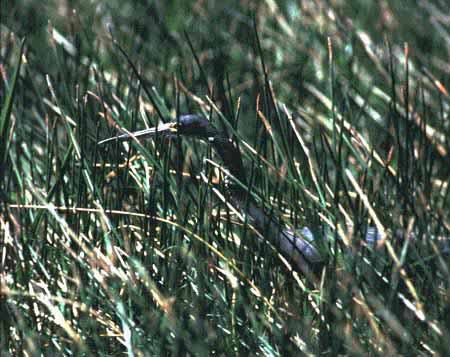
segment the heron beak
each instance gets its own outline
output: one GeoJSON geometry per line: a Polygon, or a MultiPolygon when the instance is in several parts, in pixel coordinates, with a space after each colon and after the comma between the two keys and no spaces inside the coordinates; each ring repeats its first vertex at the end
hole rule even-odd
{"type": "Polygon", "coordinates": [[[156,127],[146,129],[138,131],[131,133],[127,133],[119,135],[115,137],[108,138],[98,142],[98,145],[100,145],[111,142],[116,140],[121,141],[125,141],[133,139],[144,139],[156,137],[161,136],[173,135],[177,133],[177,122],[170,122],[168,123],[161,124],[156,127]]]}

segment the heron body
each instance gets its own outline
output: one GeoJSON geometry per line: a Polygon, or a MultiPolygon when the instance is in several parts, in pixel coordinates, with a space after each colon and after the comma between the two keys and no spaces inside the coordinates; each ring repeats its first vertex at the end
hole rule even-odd
{"type": "MultiPolygon", "coordinates": [[[[216,129],[204,116],[191,114],[179,116],[176,121],[162,124],[156,127],[143,130],[128,134],[124,134],[101,141],[97,144],[104,144],[118,140],[143,139],[158,137],[191,137],[201,139],[211,144],[223,162],[224,166],[232,177],[242,184],[227,184],[230,199],[235,206],[242,212],[246,214],[249,222],[255,228],[278,249],[281,254],[298,270],[308,275],[313,271],[324,264],[326,260],[316,247],[317,239],[308,227],[304,227],[298,232],[283,228],[282,222],[274,217],[268,217],[260,207],[253,201],[245,188],[248,183],[240,152],[239,150],[224,133],[216,129]]],[[[369,227],[366,233],[365,241],[368,246],[375,247],[383,238],[375,227],[369,227]]],[[[450,252],[448,241],[440,251],[446,254],[450,252]]]]}

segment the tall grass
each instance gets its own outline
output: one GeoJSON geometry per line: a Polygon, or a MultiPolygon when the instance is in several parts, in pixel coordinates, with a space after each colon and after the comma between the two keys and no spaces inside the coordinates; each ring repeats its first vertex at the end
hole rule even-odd
{"type": "Polygon", "coordinates": [[[438,0],[404,2],[244,1],[67,2],[51,0],[3,2],[1,27],[0,206],[1,241],[0,348],[2,355],[160,355],[164,354],[285,355],[446,355],[450,354],[449,261],[441,239],[449,238],[449,73],[450,25],[447,2],[438,0]],[[202,113],[240,146],[249,179],[249,192],[269,215],[282,218],[289,228],[310,227],[326,260],[315,284],[293,271],[265,239],[261,239],[228,200],[221,161],[206,143],[186,138],[97,146],[97,142],[123,128],[131,131],[155,125],[185,113],[202,113]],[[388,237],[376,248],[369,247],[363,239],[369,226],[375,226],[388,237]]]}

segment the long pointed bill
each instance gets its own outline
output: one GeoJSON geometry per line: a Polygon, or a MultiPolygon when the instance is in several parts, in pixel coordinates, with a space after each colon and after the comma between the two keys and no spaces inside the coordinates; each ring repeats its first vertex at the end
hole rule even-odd
{"type": "Polygon", "coordinates": [[[98,142],[98,145],[100,145],[118,140],[119,141],[125,141],[133,139],[145,139],[154,137],[159,136],[163,136],[176,134],[177,130],[177,122],[170,122],[168,123],[161,124],[156,127],[151,128],[138,131],[131,133],[122,134],[115,137],[108,138],[98,142]]]}

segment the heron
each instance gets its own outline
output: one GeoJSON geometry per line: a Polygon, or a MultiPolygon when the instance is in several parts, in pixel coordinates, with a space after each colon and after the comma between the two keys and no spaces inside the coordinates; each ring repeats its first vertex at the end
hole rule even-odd
{"type": "MultiPolygon", "coordinates": [[[[123,134],[103,140],[98,143],[100,145],[117,141],[127,141],[133,139],[146,139],[158,137],[189,137],[204,140],[212,146],[222,161],[228,175],[232,178],[226,185],[231,202],[242,212],[246,214],[247,220],[260,234],[271,242],[282,256],[284,256],[294,269],[301,272],[311,278],[326,262],[326,258],[317,245],[317,240],[309,227],[304,227],[297,231],[285,229],[282,220],[275,217],[266,215],[263,209],[248,194],[248,182],[239,148],[227,136],[223,131],[219,130],[204,116],[196,114],[179,115],[176,121],[167,122],[154,127],[130,133],[123,134]]],[[[365,237],[365,242],[373,248],[383,237],[375,227],[368,227],[365,237]]]]}

